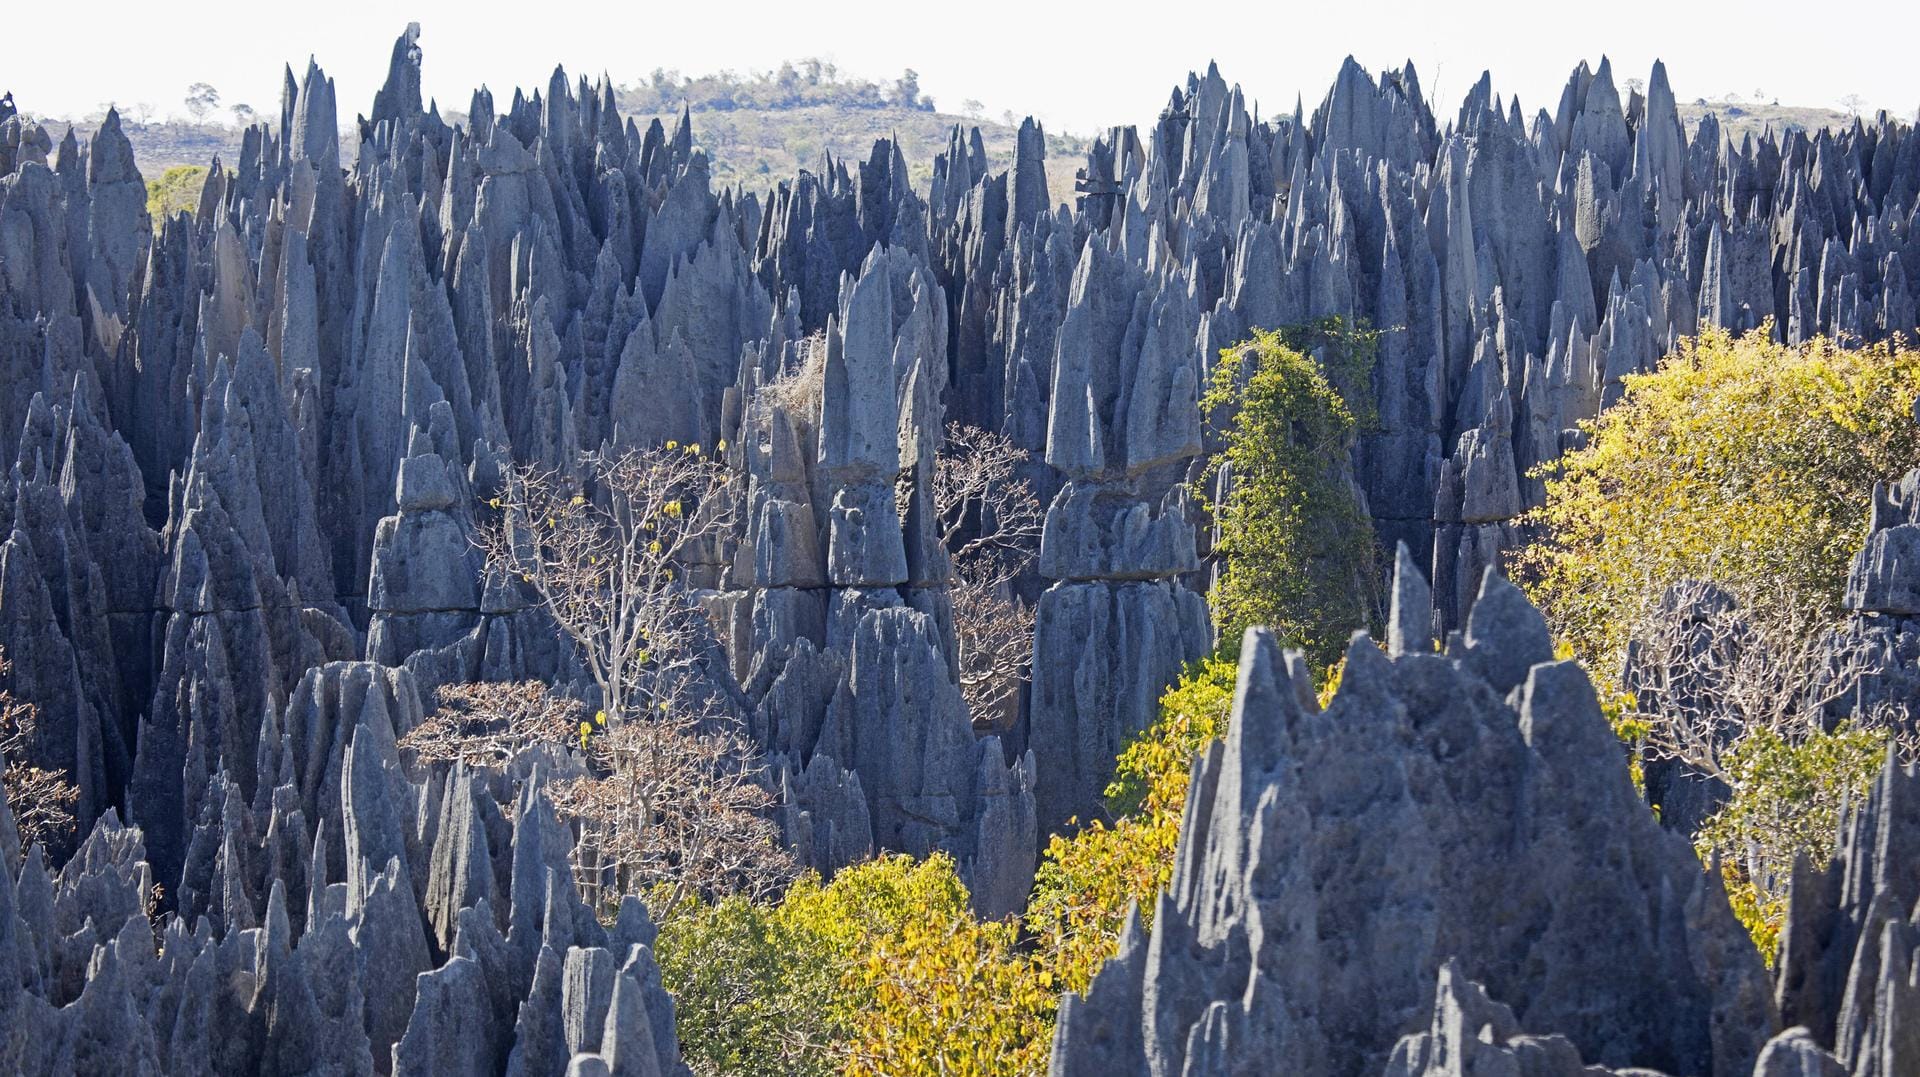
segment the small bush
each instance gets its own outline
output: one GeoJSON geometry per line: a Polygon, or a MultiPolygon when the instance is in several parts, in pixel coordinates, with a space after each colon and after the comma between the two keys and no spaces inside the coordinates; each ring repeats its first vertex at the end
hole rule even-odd
{"type": "Polygon", "coordinates": [[[1834,855],[1843,805],[1862,803],[1887,756],[1888,742],[1883,732],[1842,726],[1831,733],[1814,732],[1793,741],[1769,729],[1758,729],[1743,737],[1724,757],[1733,790],[1733,798],[1702,826],[1695,844],[1704,863],[1718,857],[1731,904],[1770,966],[1777,955],[1793,859],[1803,852],[1814,866],[1824,866],[1834,855]]]}
{"type": "Polygon", "coordinates": [[[208,168],[196,165],[181,165],[167,168],[160,177],[147,182],[147,209],[156,233],[160,230],[167,219],[181,212],[191,214],[197,211],[208,168]]]}

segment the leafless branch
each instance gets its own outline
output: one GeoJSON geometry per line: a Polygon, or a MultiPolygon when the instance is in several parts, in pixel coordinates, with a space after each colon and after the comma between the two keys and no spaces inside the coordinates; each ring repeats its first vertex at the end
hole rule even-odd
{"type": "Polygon", "coordinates": [[[1004,436],[953,422],[949,424],[931,484],[941,539],[953,558],[956,578],[950,591],[961,675],[961,688],[978,729],[998,729],[1016,716],[1016,701],[1031,661],[1034,612],[1014,593],[1013,582],[1035,557],[1045,515],[1028,481],[1019,474],[1029,455],[1004,436]]]}
{"type": "MultiPolygon", "coordinates": [[[[1652,758],[1674,760],[1690,769],[1732,783],[1723,761],[1725,753],[1748,732],[1763,728],[1794,741],[1820,729],[1827,713],[1844,702],[1853,685],[1884,670],[1884,658],[1865,646],[1850,645],[1790,603],[1777,606],[1784,614],[1752,613],[1714,586],[1691,580],[1674,586],[1643,614],[1633,635],[1626,679],[1635,717],[1645,724],[1644,746],[1652,758]]],[[[1847,717],[1856,727],[1888,730],[1898,739],[1911,737],[1911,722],[1903,707],[1884,701],[1847,717]]]]}
{"type": "Polygon", "coordinates": [[[960,686],[978,730],[999,730],[1012,720],[1020,686],[1025,682],[1032,656],[1035,611],[1012,592],[1009,581],[989,561],[958,565],[950,595],[959,650],[960,686]]]}
{"type": "Polygon", "coordinates": [[[590,775],[555,785],[555,806],[580,827],[575,866],[583,889],[603,908],[613,895],[666,889],[665,900],[655,899],[654,914],[662,922],[670,919],[690,895],[710,900],[737,893],[761,900],[778,895],[796,875],[796,865],[780,843],[777,826],[766,815],[776,800],[757,751],[732,718],[712,716],[702,719],[683,700],[666,702],[660,713],[630,719],[583,738],[590,760],[590,775]]]}
{"type": "Polygon", "coordinates": [[[693,644],[705,615],[692,599],[687,568],[732,528],[737,507],[731,479],[724,466],[698,446],[669,444],[659,449],[586,454],[586,485],[577,488],[556,472],[528,466],[512,469],[493,505],[500,514],[482,523],[477,540],[487,554],[489,568],[528,588],[579,650],[601,694],[610,724],[632,710],[649,711],[694,672],[697,651],[693,644]]]}
{"type": "MultiPolygon", "coordinates": [[[[30,845],[37,843],[51,849],[60,847],[74,834],[76,823],[74,812],[80,792],[65,770],[52,770],[28,764],[29,750],[37,731],[38,711],[33,705],[16,700],[9,692],[0,689],[0,781],[23,844],[30,845]]],[[[0,678],[11,672],[10,661],[0,651],[0,678]]]]}
{"type": "Polygon", "coordinates": [[[824,393],[826,341],[823,333],[815,333],[798,343],[800,362],[760,388],[758,394],[761,400],[779,406],[793,416],[813,420],[818,418],[824,393]]]}
{"type": "Polygon", "coordinates": [[[941,529],[941,540],[958,563],[989,555],[1015,558],[1024,564],[1037,547],[1045,514],[1029,482],[1018,473],[1030,454],[1002,435],[957,423],[949,423],[933,478],[933,498],[941,529]]]}
{"type": "Polygon", "coordinates": [[[540,744],[566,745],[577,738],[577,727],[587,711],[581,702],[551,694],[546,685],[536,681],[494,682],[443,685],[435,693],[437,708],[399,741],[399,748],[416,752],[416,758],[425,763],[462,762],[475,767],[504,768],[520,754],[540,744]]]}
{"type": "Polygon", "coordinates": [[[613,908],[619,896],[667,887],[668,899],[652,910],[658,920],[668,919],[689,895],[709,899],[740,893],[761,899],[781,892],[797,871],[767,813],[775,801],[754,746],[742,736],[734,718],[701,711],[702,696],[686,682],[650,714],[636,711],[611,724],[602,710],[588,719],[585,704],[553,694],[540,682],[455,684],[439,689],[437,711],[399,742],[423,761],[503,768],[522,752],[543,743],[577,750],[584,765],[549,788],[557,813],[575,828],[574,875],[583,894],[597,909],[613,908]]]}

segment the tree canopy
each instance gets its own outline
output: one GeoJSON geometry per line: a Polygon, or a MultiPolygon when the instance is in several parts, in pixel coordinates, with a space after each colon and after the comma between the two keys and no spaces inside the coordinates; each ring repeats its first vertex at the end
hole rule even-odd
{"type": "Polygon", "coordinates": [[[1210,461],[1208,474],[1219,490],[1209,507],[1219,530],[1214,552],[1218,572],[1210,596],[1219,640],[1235,646],[1247,626],[1270,625],[1286,645],[1302,649],[1318,669],[1337,661],[1352,631],[1379,621],[1380,571],[1376,537],[1352,474],[1352,453],[1359,433],[1373,422],[1367,389],[1377,341],[1375,333],[1331,319],[1282,331],[1255,330],[1249,342],[1223,351],[1202,400],[1203,410],[1221,420],[1224,446],[1210,461]]]}

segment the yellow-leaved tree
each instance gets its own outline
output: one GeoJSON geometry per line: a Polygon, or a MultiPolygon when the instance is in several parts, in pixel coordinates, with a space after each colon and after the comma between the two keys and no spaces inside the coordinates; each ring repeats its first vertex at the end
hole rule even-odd
{"type": "Polygon", "coordinates": [[[1547,500],[1527,521],[1538,538],[1516,556],[1515,568],[1557,634],[1609,692],[1610,718],[1641,760],[1718,784],[1722,801],[1693,833],[1703,861],[1719,860],[1733,907],[1770,961],[1784,910],[1786,883],[1797,852],[1822,862],[1831,854],[1839,804],[1863,793],[1890,740],[1911,723],[1888,712],[1852,712],[1848,686],[1874,671],[1877,656],[1834,643],[1850,562],[1867,535],[1874,486],[1920,466],[1920,353],[1893,343],[1844,348],[1824,339],[1789,347],[1764,327],[1741,336],[1712,329],[1678,347],[1653,373],[1628,376],[1621,400],[1584,426],[1585,443],[1543,470],[1547,500]]]}
{"type": "Polygon", "coordinates": [[[1516,562],[1530,593],[1577,656],[1602,677],[1620,672],[1631,633],[1670,585],[1689,579],[1710,580],[1736,598],[1747,617],[1782,621],[1791,631],[1810,631],[1837,615],[1851,558],[1865,537],[1873,486],[1920,465],[1920,431],[1912,407],[1920,391],[1920,352],[1885,344],[1847,350],[1825,339],[1794,347],[1773,342],[1765,326],[1739,337],[1714,329],[1685,342],[1652,373],[1627,376],[1623,398],[1583,427],[1587,442],[1545,469],[1546,503],[1527,519],[1540,536],[1516,562]]]}
{"type": "Polygon", "coordinates": [[[754,904],[741,897],[693,906],[662,927],[657,948],[664,981],[675,994],[683,1053],[697,1074],[1003,1075],[1045,1073],[1060,993],[1084,990],[1116,947],[1129,908],[1138,903],[1145,918],[1171,873],[1194,753],[1225,732],[1235,677],[1234,664],[1213,658],[1198,664],[1161,699],[1161,717],[1124,749],[1108,794],[1114,821],[1094,820],[1070,838],[1055,837],[1045,852],[1026,915],[983,923],[969,911],[968,894],[949,857],[884,857],[842,870],[826,885],[809,876],[793,886],[779,905],[754,904]]]}

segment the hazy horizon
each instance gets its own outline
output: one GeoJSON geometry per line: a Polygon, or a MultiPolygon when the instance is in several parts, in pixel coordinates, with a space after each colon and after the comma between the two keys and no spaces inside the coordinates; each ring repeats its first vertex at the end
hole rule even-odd
{"type": "MultiPolygon", "coordinates": [[[[193,23],[144,25],[132,33],[84,34],[85,52],[54,46],[13,51],[0,83],[23,111],[50,117],[82,117],[110,103],[151,106],[154,116],[183,115],[188,85],[206,81],[221,92],[221,108],[245,102],[266,116],[276,110],[284,64],[301,72],[310,53],[335,81],[341,123],[367,111],[385,76],[392,43],[410,20],[422,23],[423,89],[445,110],[464,110],[474,87],[488,85],[503,108],[516,87],[543,90],[556,63],[572,77],[609,75],[617,85],[641,81],[658,67],[693,75],[761,71],[810,57],[832,61],[846,77],[888,82],[910,67],[942,112],[961,113],[971,99],[984,117],[1034,115],[1052,131],[1088,135],[1113,124],[1150,123],[1174,86],[1212,61],[1268,115],[1318,103],[1349,53],[1373,73],[1411,61],[1443,120],[1485,69],[1504,99],[1518,95],[1525,113],[1554,108],[1567,75],[1579,62],[1611,57],[1616,84],[1643,78],[1661,58],[1680,102],[1738,96],[1837,110],[1848,95],[1910,119],[1920,101],[1920,81],[1904,56],[1906,34],[1862,34],[1860,28],[1897,18],[1892,2],[1854,5],[1865,17],[1809,25],[1783,2],[1730,5],[1665,5],[1625,0],[1596,23],[1555,31],[1536,4],[1491,3],[1445,12],[1401,0],[1360,8],[1290,14],[1229,4],[1206,9],[1208,19],[1153,25],[1116,16],[1093,22],[1090,6],[1039,7],[988,0],[922,31],[906,28],[898,9],[869,0],[834,5],[839,16],[792,26],[791,10],[756,0],[729,6],[724,36],[683,9],[610,13],[589,19],[473,18],[474,5],[420,1],[400,10],[360,0],[332,4],[324,18],[250,26],[252,5],[208,0],[193,23]]],[[[57,41],[84,36],[68,8],[34,5],[9,16],[22,41],[57,41]]]]}

